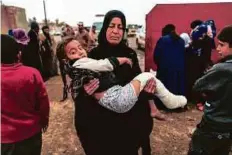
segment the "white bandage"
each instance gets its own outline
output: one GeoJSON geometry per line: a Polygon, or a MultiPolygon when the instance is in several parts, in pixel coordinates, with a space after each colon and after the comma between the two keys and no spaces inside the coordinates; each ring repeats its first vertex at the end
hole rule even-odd
{"type": "Polygon", "coordinates": [[[153,78],[154,80],[155,78],[155,77],[152,73],[146,72],[144,72],[140,74],[133,79],[133,80],[137,80],[140,81],[140,90],[143,90],[148,81],[149,80],[153,78]]]}

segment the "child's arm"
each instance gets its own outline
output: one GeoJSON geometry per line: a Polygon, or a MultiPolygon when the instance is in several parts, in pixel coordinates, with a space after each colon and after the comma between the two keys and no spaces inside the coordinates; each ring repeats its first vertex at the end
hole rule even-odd
{"type": "Polygon", "coordinates": [[[123,57],[121,58],[120,58],[113,57],[109,58],[97,60],[89,58],[83,58],[77,61],[73,64],[73,67],[77,68],[86,69],[93,70],[91,71],[97,72],[108,71],[112,71],[117,67],[120,65],[127,63],[128,64],[132,64],[131,60],[128,58],[123,57]]]}

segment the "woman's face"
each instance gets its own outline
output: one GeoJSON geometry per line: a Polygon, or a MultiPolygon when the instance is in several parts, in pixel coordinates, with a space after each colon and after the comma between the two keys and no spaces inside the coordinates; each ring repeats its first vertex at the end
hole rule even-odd
{"type": "Polygon", "coordinates": [[[113,18],[109,25],[109,27],[107,29],[106,34],[106,38],[109,43],[113,45],[116,45],[120,43],[123,37],[123,27],[121,19],[117,17],[116,17],[114,18],[113,18]]]}

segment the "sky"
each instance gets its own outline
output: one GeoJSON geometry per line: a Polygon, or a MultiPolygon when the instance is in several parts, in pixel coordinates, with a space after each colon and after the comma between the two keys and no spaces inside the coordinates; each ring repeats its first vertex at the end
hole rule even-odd
{"type": "MultiPolygon", "coordinates": [[[[198,3],[221,2],[232,2],[232,0],[222,0],[224,1],[218,0],[45,0],[47,13],[47,19],[55,21],[54,20],[58,18],[60,22],[63,21],[73,26],[75,26],[79,21],[83,21],[86,26],[90,26],[96,18],[95,17],[96,14],[104,14],[113,9],[121,10],[125,14],[128,24],[140,24],[145,25],[145,17],[149,12],[156,4],[191,3],[198,3]]],[[[2,3],[6,5],[11,5],[21,7],[26,9],[26,13],[27,19],[29,18],[36,17],[38,22],[44,19],[43,0],[2,0],[2,3]]]]}

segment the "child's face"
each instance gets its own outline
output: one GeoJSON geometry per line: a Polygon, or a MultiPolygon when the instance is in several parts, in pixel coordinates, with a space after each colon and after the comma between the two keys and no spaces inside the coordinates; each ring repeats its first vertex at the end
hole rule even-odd
{"type": "Polygon", "coordinates": [[[76,40],[73,40],[69,42],[65,47],[65,51],[67,58],[71,60],[78,59],[85,57],[87,57],[86,51],[82,48],[81,44],[76,40]]]}
{"type": "Polygon", "coordinates": [[[229,47],[229,43],[225,42],[223,42],[219,40],[218,43],[217,50],[221,57],[223,58],[229,55],[232,55],[232,48],[229,47]]]}

